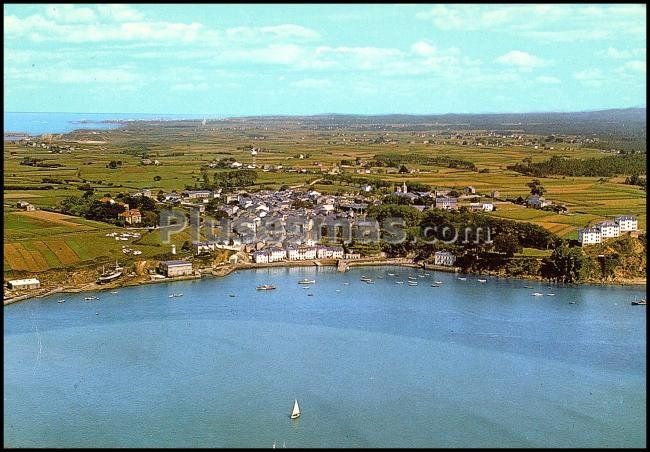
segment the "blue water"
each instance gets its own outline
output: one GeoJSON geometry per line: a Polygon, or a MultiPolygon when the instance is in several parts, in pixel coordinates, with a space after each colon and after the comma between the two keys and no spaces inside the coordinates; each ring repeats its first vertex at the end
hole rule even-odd
{"type": "Polygon", "coordinates": [[[4,308],[4,446],[101,447],[272,447],[385,447],[646,447],[646,306],[630,306],[631,299],[645,296],[642,287],[554,286],[511,279],[457,280],[455,274],[427,272],[416,287],[394,283],[425,272],[395,267],[356,268],[342,275],[333,269],[304,267],[240,271],[225,277],[123,288],[116,293],[100,292],[98,301],[84,302],[85,294],[65,294],[13,304],[4,308]],[[303,416],[289,420],[294,398],[298,398],[303,416]],[[296,282],[304,277],[316,279],[315,286],[304,290],[296,282]],[[275,291],[255,291],[255,286],[269,282],[277,286],[275,291]],[[371,285],[358,281],[362,274],[376,279],[371,285]],[[535,291],[557,295],[539,297],[530,296],[535,291]],[[183,297],[168,298],[173,292],[183,292],[183,297]],[[443,281],[442,287],[430,287],[435,280],[443,281]]]}
{"type": "Polygon", "coordinates": [[[69,113],[17,112],[4,112],[4,132],[18,132],[33,135],[38,135],[46,133],[66,133],[78,129],[108,129],[118,127],[119,124],[101,122],[115,120],[152,120],[161,119],[165,120],[180,119],[218,119],[218,117],[193,114],[171,114],[95,113],[69,113]]]}

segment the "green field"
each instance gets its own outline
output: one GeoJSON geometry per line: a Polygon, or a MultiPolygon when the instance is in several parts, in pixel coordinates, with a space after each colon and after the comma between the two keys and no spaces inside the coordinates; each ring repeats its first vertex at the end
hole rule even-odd
{"type": "MultiPolygon", "coordinates": [[[[430,165],[407,165],[414,172],[405,174],[388,174],[385,168],[373,167],[370,174],[357,174],[354,167],[345,167],[340,170],[358,177],[380,178],[400,185],[404,182],[423,183],[432,187],[461,189],[472,184],[483,195],[498,189],[501,199],[528,196],[531,177],[507,170],[506,166],[524,160],[541,161],[557,155],[585,158],[604,156],[600,150],[580,145],[561,143],[554,149],[543,150],[513,143],[502,146],[465,146],[458,140],[436,140],[427,132],[381,131],[369,128],[313,130],[291,123],[278,127],[266,127],[244,121],[234,124],[210,124],[204,128],[197,123],[178,123],[162,126],[132,124],[124,129],[97,132],[78,132],[61,138],[58,142],[75,146],[71,153],[53,154],[42,148],[30,148],[8,141],[4,145],[5,268],[40,267],[67,267],[72,261],[85,263],[118,258],[129,261],[121,252],[122,243],[104,235],[119,228],[110,225],[78,219],[69,221],[77,226],[22,216],[12,210],[18,200],[28,201],[40,208],[56,208],[58,202],[67,196],[83,194],[77,187],[86,182],[99,194],[129,192],[147,188],[155,192],[176,190],[180,192],[187,186],[199,186],[202,170],[211,177],[217,170],[206,168],[209,163],[229,156],[246,165],[254,162],[246,146],[257,146],[263,149],[255,158],[258,167],[265,164],[284,165],[283,171],[267,172],[258,169],[257,189],[277,189],[283,185],[298,187],[317,181],[312,188],[324,193],[358,192],[360,187],[336,181],[330,186],[316,180],[344,159],[370,161],[376,154],[393,153],[434,157],[444,156],[473,162],[481,172],[430,165]],[[25,156],[63,165],[57,168],[33,167],[19,164],[25,156]],[[160,166],[141,165],[141,152],[146,152],[148,158],[160,160],[160,166]],[[107,165],[111,160],[122,161],[122,167],[110,170],[107,165]],[[372,143],[380,135],[397,143],[372,143]],[[51,241],[67,244],[65,248],[49,247],[51,241]],[[89,144],[87,140],[105,141],[105,144],[89,144]],[[66,258],[59,257],[57,252],[71,254],[66,258]],[[63,183],[44,182],[45,178],[63,183]],[[301,153],[308,158],[295,158],[301,153]],[[48,185],[51,189],[36,189],[48,185]]],[[[620,214],[632,214],[638,217],[640,230],[646,227],[646,193],[638,187],[625,185],[621,176],[605,179],[594,177],[550,177],[539,179],[546,189],[546,199],[568,206],[569,215],[525,208],[511,203],[500,203],[491,215],[538,224],[566,238],[574,238],[578,227],[620,214]]],[[[149,234],[145,234],[136,248],[142,251],[140,258],[154,257],[169,250],[149,234]]],[[[178,235],[173,240],[179,246],[189,238],[178,235]]]]}

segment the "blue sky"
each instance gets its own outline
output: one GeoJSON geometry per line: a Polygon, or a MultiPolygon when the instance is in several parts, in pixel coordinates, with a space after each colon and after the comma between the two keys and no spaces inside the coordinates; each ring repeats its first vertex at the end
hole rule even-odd
{"type": "Polygon", "coordinates": [[[399,113],[449,113],[573,111],[645,105],[646,77],[646,6],[641,4],[515,5],[424,4],[402,5],[308,5],[291,4],[261,5],[4,5],[4,111],[122,112],[127,113],[192,113],[225,115],[349,113],[368,114],[399,113]]]}

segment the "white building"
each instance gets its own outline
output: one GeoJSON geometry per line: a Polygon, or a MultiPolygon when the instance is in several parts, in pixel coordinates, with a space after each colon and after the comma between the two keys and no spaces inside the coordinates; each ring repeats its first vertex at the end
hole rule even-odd
{"type": "Polygon", "coordinates": [[[257,251],[253,253],[252,254],[253,260],[257,263],[269,263],[269,253],[266,251],[257,251]]]}
{"type": "Polygon", "coordinates": [[[336,259],[343,258],[344,252],[342,247],[334,247],[318,246],[316,248],[317,254],[317,258],[322,259],[330,258],[331,259],[336,259]]]}
{"type": "Polygon", "coordinates": [[[316,247],[300,247],[298,248],[290,247],[286,249],[287,253],[287,258],[290,260],[308,260],[317,258],[317,251],[316,247]]]}
{"type": "Polygon", "coordinates": [[[268,250],[268,256],[269,254],[268,262],[276,262],[281,261],[286,259],[287,255],[286,250],[285,250],[281,248],[272,248],[268,250]]]}
{"type": "Polygon", "coordinates": [[[601,229],[597,228],[586,227],[586,228],[579,229],[578,234],[578,240],[583,246],[585,245],[596,244],[601,243],[602,239],[601,229]]]}
{"type": "Polygon", "coordinates": [[[619,216],[614,219],[615,222],[618,223],[621,233],[624,232],[636,231],[638,227],[637,220],[635,216],[625,215],[627,216],[619,216]]]}
{"type": "Polygon", "coordinates": [[[434,264],[436,265],[453,266],[455,262],[455,256],[451,253],[447,251],[438,251],[434,253],[434,264]]]}
{"type": "Polygon", "coordinates": [[[8,281],[7,285],[9,289],[36,289],[40,288],[40,281],[34,277],[29,279],[25,279],[13,280],[8,281]]]}
{"type": "Polygon", "coordinates": [[[618,223],[614,221],[604,221],[596,225],[601,231],[601,239],[616,237],[620,236],[620,227],[618,223]]]}

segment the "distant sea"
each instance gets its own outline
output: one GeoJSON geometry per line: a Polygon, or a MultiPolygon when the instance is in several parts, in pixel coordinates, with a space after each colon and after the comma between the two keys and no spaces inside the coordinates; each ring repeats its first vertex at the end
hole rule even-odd
{"type": "Polygon", "coordinates": [[[190,119],[220,119],[221,116],[197,114],[155,114],[133,113],[76,113],[54,112],[3,112],[4,122],[3,133],[21,133],[29,135],[39,135],[47,133],[66,133],[78,129],[105,129],[116,128],[120,124],[103,122],[114,120],[153,120],[160,119],[167,120],[190,119]]]}

